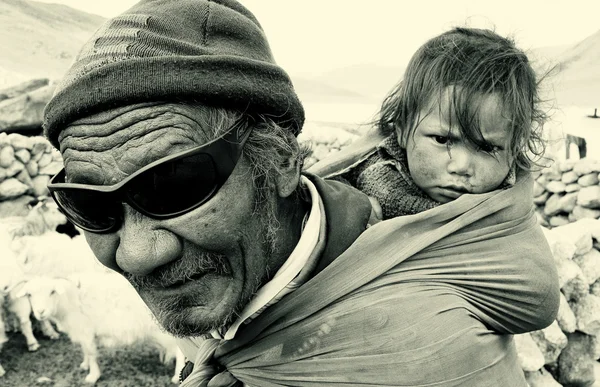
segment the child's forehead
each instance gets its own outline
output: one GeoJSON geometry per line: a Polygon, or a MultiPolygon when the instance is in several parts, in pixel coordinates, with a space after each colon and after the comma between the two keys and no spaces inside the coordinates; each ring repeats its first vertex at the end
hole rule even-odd
{"type": "MultiPolygon", "coordinates": [[[[472,123],[479,129],[486,139],[490,136],[503,136],[509,132],[511,121],[503,105],[502,99],[499,93],[491,93],[487,94],[479,93],[473,93],[469,95],[463,91],[460,87],[450,86],[441,90],[430,97],[429,105],[426,114],[430,115],[432,118],[436,118],[452,132],[457,131],[457,134],[462,132],[459,128],[460,125],[466,123],[472,123]]],[[[470,128],[462,128],[472,132],[470,128]]]]}

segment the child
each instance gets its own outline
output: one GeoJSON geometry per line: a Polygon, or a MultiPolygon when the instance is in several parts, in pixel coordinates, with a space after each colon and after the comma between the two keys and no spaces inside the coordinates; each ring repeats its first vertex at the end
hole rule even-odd
{"type": "Polygon", "coordinates": [[[539,108],[538,82],[527,56],[509,40],[491,31],[468,28],[455,28],[428,41],[418,50],[409,63],[403,80],[392,91],[384,101],[377,124],[378,135],[385,139],[373,151],[340,176],[379,202],[385,219],[418,213],[456,199],[466,193],[483,193],[514,185],[517,171],[529,169],[536,164],[533,157],[540,156],[544,148],[540,133],[546,116],[539,108]]]}

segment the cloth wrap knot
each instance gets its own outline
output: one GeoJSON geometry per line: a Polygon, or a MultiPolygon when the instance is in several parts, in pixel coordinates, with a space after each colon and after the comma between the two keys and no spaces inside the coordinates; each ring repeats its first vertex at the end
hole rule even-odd
{"type": "Polygon", "coordinates": [[[223,371],[223,367],[214,361],[214,354],[221,340],[220,339],[207,338],[202,343],[198,350],[194,363],[193,369],[189,376],[179,385],[183,387],[241,387],[242,383],[237,380],[231,373],[226,370],[223,371]]]}

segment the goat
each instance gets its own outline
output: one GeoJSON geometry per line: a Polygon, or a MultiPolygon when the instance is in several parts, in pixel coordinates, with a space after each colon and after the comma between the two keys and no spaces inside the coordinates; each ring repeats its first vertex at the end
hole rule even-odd
{"type": "Polygon", "coordinates": [[[149,341],[162,349],[162,354],[167,355],[163,361],[169,361],[168,355],[175,355],[176,365],[172,381],[178,383],[179,374],[184,364],[184,356],[177,346],[175,338],[161,331],[148,309],[132,286],[119,274],[112,272],[93,272],[80,274],[67,278],[35,277],[26,282],[20,290],[20,295],[28,297],[35,317],[40,321],[50,320],[56,324],[58,330],[67,334],[72,342],[80,344],[84,356],[80,368],[90,371],[84,381],[93,385],[102,375],[97,360],[97,342],[105,346],[130,345],[139,341],[149,341]]]}

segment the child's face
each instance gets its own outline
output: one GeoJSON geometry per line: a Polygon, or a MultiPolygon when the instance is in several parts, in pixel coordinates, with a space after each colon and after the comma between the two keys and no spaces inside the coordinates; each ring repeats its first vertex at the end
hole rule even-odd
{"type": "Polygon", "coordinates": [[[456,199],[465,193],[485,193],[498,188],[506,178],[512,165],[507,149],[509,144],[509,123],[503,116],[499,98],[495,95],[483,96],[480,113],[481,125],[480,130],[485,140],[494,145],[493,151],[489,153],[476,149],[476,145],[463,141],[455,119],[450,121],[449,112],[450,96],[447,90],[440,103],[440,110],[436,104],[433,109],[421,111],[422,120],[412,136],[408,137],[406,147],[409,169],[414,182],[433,199],[444,204],[456,199]],[[448,125],[451,121],[453,126],[448,125]]]}

